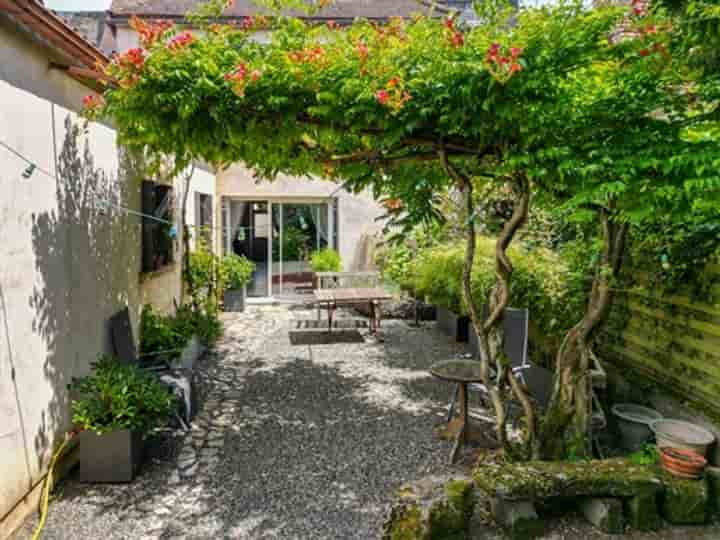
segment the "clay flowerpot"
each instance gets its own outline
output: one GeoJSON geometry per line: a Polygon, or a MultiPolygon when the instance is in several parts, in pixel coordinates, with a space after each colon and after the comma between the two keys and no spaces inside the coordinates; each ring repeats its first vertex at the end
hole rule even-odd
{"type": "Polygon", "coordinates": [[[664,469],[673,475],[685,478],[697,478],[701,477],[707,465],[707,460],[703,457],[689,450],[671,447],[664,447],[660,449],[661,461],[664,469]]]}

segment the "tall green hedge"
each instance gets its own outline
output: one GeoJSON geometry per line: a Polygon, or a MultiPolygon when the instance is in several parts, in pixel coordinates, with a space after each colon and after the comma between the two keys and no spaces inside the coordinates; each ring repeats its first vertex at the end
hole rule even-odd
{"type": "MultiPolygon", "coordinates": [[[[535,344],[541,348],[549,351],[571,326],[581,318],[587,297],[582,272],[575,270],[573,262],[567,262],[556,252],[540,247],[529,249],[515,246],[510,248],[509,255],[514,267],[511,285],[510,306],[529,309],[535,344]]],[[[462,299],[462,274],[465,250],[465,243],[460,241],[424,249],[404,264],[403,272],[397,272],[395,277],[402,287],[413,292],[420,298],[426,298],[432,303],[465,315],[467,310],[462,299]]],[[[474,298],[477,305],[483,305],[495,280],[494,238],[478,237],[476,254],[472,280],[474,298]]],[[[393,254],[387,256],[388,264],[392,264],[393,254]]]]}

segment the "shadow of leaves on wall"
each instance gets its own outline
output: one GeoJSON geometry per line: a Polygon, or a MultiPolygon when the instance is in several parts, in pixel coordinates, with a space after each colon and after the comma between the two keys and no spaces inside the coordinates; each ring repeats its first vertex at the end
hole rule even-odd
{"type": "Polygon", "coordinates": [[[95,144],[92,132],[68,115],[64,123],[64,134],[57,158],[56,193],[56,206],[54,210],[33,215],[32,238],[37,276],[29,302],[35,313],[32,330],[43,337],[47,351],[43,372],[49,388],[36,396],[24,396],[24,400],[48,399],[33,439],[39,469],[70,427],[70,401],[67,388],[73,377],[87,375],[91,363],[101,354],[110,352],[107,322],[111,315],[128,304],[136,315],[139,298],[138,285],[140,246],[139,221],[117,210],[117,205],[133,207],[139,196],[139,187],[131,156],[121,149],[107,150],[107,136],[95,144]],[[102,153],[103,167],[117,155],[119,166],[116,174],[108,174],[104,168],[96,166],[96,159],[102,153]]]}

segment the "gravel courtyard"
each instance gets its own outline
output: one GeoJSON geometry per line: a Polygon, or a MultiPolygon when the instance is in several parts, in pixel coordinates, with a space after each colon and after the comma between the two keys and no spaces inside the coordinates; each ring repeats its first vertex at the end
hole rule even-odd
{"type": "MultiPolygon", "coordinates": [[[[359,328],[365,342],[324,345],[292,345],[288,334],[316,319],[315,311],[284,306],[252,306],[243,314],[224,315],[225,332],[215,350],[202,359],[197,369],[200,409],[189,434],[168,434],[155,443],[139,477],[130,485],[82,485],[74,477],[62,483],[52,506],[43,539],[138,539],[142,538],[235,539],[377,539],[392,492],[405,482],[447,469],[445,462],[450,444],[432,435],[450,391],[425,371],[434,362],[463,351],[428,325],[418,330],[399,320],[383,321],[384,343],[368,336],[367,328],[359,328]]],[[[28,538],[34,519],[15,538],[28,538]]],[[[341,321],[350,322],[350,313],[340,313],[341,321]]]]}

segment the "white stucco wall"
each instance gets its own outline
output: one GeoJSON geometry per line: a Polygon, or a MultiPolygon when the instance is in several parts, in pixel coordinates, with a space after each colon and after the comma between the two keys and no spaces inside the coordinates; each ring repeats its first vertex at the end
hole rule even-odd
{"type": "MultiPolygon", "coordinates": [[[[111,352],[107,319],[127,304],[136,330],[142,303],[152,303],[162,311],[172,311],[180,298],[180,238],[176,244],[176,265],[156,275],[141,275],[141,224],[139,218],[112,207],[98,206],[98,201],[109,201],[127,208],[140,211],[140,180],[145,179],[135,163],[123,158],[116,142],[116,132],[106,125],[86,122],[76,114],[90,90],[62,71],[48,68],[52,51],[0,17],[0,141],[38,166],[30,178],[22,178],[29,163],[0,145],[0,538],[5,538],[18,516],[8,514],[43,477],[52,453],[71,426],[67,385],[74,377],[86,375],[99,354],[111,352]]],[[[194,220],[194,190],[215,195],[215,175],[198,167],[191,180],[188,210],[190,221],[194,220]]],[[[180,216],[181,179],[174,179],[176,216],[180,216]]]]}
{"type": "Polygon", "coordinates": [[[139,220],[116,211],[96,211],[94,190],[130,208],[139,209],[139,186],[122,171],[114,130],[93,122],[80,132],[75,148],[66,126],[84,124],[75,114],[89,90],[60,71],[48,69],[47,50],[0,19],[0,140],[30,159],[38,168],[29,179],[21,177],[28,164],[5,148],[0,147],[0,539],[3,535],[3,518],[42,477],[52,452],[70,426],[70,412],[66,387],[73,376],[83,376],[100,353],[109,352],[108,317],[128,304],[135,320],[139,311],[140,229],[139,220]]]}
{"type": "MultiPolygon", "coordinates": [[[[196,230],[195,226],[199,225],[196,210],[195,198],[197,193],[211,195],[213,207],[217,204],[216,197],[216,177],[214,173],[199,166],[196,168],[190,184],[190,194],[188,200],[186,217],[187,223],[191,230],[192,238],[195,238],[196,230]]],[[[213,226],[218,225],[214,221],[213,226]]],[[[213,230],[213,238],[216,231],[213,230]]]]}
{"type": "Polygon", "coordinates": [[[218,194],[229,197],[255,198],[261,200],[286,198],[290,200],[308,198],[336,198],[338,202],[338,250],[342,258],[344,271],[366,270],[365,238],[376,234],[382,229],[382,223],[375,220],[386,212],[372,197],[369,193],[351,194],[335,183],[321,180],[312,180],[281,175],[273,182],[262,181],[258,183],[247,168],[237,165],[218,174],[217,186],[218,194]]]}

